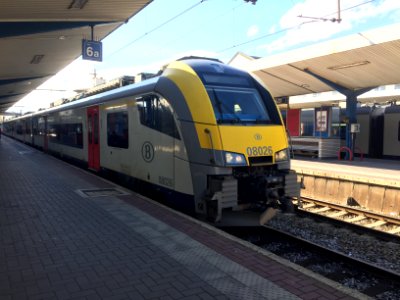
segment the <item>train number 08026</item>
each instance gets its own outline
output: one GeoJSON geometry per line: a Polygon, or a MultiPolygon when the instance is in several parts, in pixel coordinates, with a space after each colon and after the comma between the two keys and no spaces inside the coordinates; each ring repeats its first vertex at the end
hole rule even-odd
{"type": "Polygon", "coordinates": [[[247,147],[246,151],[248,156],[269,156],[273,154],[272,146],[261,146],[257,147],[255,146],[253,147],[247,147]]]}

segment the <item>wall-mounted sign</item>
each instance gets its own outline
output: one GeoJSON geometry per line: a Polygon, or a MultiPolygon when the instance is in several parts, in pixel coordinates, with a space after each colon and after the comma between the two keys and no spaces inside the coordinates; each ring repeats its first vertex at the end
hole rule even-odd
{"type": "Polygon", "coordinates": [[[322,132],[327,132],[329,127],[329,108],[321,107],[323,108],[317,109],[316,108],[315,115],[315,131],[322,132]]]}
{"type": "Polygon", "coordinates": [[[98,41],[86,40],[82,40],[82,59],[87,60],[100,61],[101,63],[102,59],[102,43],[98,41]]]}
{"type": "Polygon", "coordinates": [[[353,133],[359,133],[360,131],[360,124],[358,123],[352,123],[350,128],[350,132],[353,133]]]}

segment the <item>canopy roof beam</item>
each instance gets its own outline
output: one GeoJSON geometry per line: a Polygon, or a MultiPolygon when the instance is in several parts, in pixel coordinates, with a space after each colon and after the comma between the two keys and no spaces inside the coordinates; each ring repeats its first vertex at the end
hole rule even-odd
{"type": "Polygon", "coordinates": [[[346,126],[346,146],[354,152],[353,146],[353,141],[351,133],[351,124],[357,123],[356,115],[357,101],[357,97],[375,88],[376,87],[368,87],[355,90],[350,89],[328,79],[323,77],[307,68],[303,70],[303,71],[312,76],[318,79],[322,82],[329,86],[333,89],[346,96],[346,115],[347,119],[346,126]]]}

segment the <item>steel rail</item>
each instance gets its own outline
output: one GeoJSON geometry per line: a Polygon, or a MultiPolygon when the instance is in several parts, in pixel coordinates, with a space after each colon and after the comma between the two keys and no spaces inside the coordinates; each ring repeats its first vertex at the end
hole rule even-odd
{"type": "Polygon", "coordinates": [[[374,230],[379,231],[398,236],[400,233],[400,218],[390,216],[370,211],[360,208],[337,204],[321,200],[306,197],[302,197],[301,200],[297,204],[297,208],[300,210],[319,215],[329,218],[374,230]]]}
{"type": "MultiPolygon", "coordinates": [[[[315,270],[314,265],[325,265],[329,268],[334,263],[341,265],[346,269],[355,270],[359,276],[361,274],[366,274],[368,278],[373,278],[374,285],[387,285],[383,290],[392,289],[394,283],[395,285],[394,289],[398,291],[400,279],[400,274],[395,271],[347,254],[320,244],[295,235],[284,230],[275,228],[269,225],[265,225],[252,230],[247,227],[243,228],[224,228],[225,231],[242,239],[249,241],[248,236],[255,230],[260,238],[252,243],[259,247],[267,250],[294,263],[312,271],[318,273],[322,276],[341,284],[342,278],[353,278],[358,275],[346,273],[343,268],[336,270],[333,266],[332,272],[324,273],[322,268],[322,272],[315,270]],[[279,251],[269,250],[263,246],[270,244],[276,238],[280,240],[286,248],[289,243],[290,250],[279,251]],[[303,260],[293,260],[284,256],[289,252],[302,252],[305,250],[311,254],[311,257],[303,260]]],[[[377,291],[372,286],[364,291],[361,284],[360,287],[351,287],[370,297],[376,296],[377,291]]]]}

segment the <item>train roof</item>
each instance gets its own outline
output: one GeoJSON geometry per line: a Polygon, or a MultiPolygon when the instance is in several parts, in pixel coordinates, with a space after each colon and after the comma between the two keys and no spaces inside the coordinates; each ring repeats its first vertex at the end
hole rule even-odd
{"type": "Polygon", "coordinates": [[[387,114],[391,114],[400,113],[400,105],[391,105],[393,106],[389,106],[385,108],[385,113],[387,114]]]}
{"type": "Polygon", "coordinates": [[[358,107],[357,110],[357,115],[369,115],[371,113],[372,109],[372,107],[367,106],[365,107],[358,107]]]}
{"type": "MultiPolygon", "coordinates": [[[[27,117],[37,116],[64,110],[91,106],[101,104],[118,98],[122,98],[133,95],[131,93],[140,94],[148,93],[155,91],[155,87],[160,77],[163,77],[163,72],[159,72],[157,76],[135,83],[130,84],[110,90],[100,92],[100,93],[77,99],[60,105],[36,112],[15,118],[9,121],[23,119],[27,117]]],[[[192,68],[204,82],[203,75],[209,73],[216,73],[233,76],[251,76],[247,72],[225,64],[216,59],[189,56],[191,57],[185,57],[177,60],[183,62],[192,68]]],[[[169,68],[169,63],[164,69],[164,71],[169,68]]]]}
{"type": "Polygon", "coordinates": [[[117,98],[123,98],[131,95],[134,90],[136,93],[141,94],[149,92],[153,90],[157,82],[158,82],[159,76],[133,84],[128,85],[94,95],[74,101],[58,106],[47,109],[15,118],[10,121],[21,119],[28,117],[37,116],[54,112],[62,111],[68,109],[72,109],[82,107],[86,107],[95,105],[111,101],[117,98]]]}
{"type": "Polygon", "coordinates": [[[217,59],[198,57],[188,56],[190,57],[185,57],[178,60],[178,61],[182,61],[189,65],[197,74],[210,73],[218,73],[228,75],[245,75],[249,74],[247,72],[226,64],[217,59]]]}

